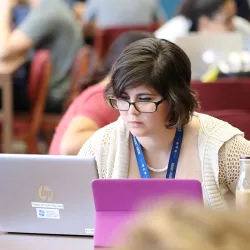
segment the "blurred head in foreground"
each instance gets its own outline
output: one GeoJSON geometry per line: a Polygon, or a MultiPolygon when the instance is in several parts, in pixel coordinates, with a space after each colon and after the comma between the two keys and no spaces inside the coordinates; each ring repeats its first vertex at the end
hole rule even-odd
{"type": "Polygon", "coordinates": [[[250,226],[247,219],[247,216],[242,214],[241,215],[235,212],[226,211],[220,212],[194,205],[190,205],[177,203],[167,203],[162,205],[149,213],[143,214],[142,215],[137,223],[133,223],[132,228],[130,228],[123,239],[122,244],[114,250],[201,250],[250,250],[250,226]]]}

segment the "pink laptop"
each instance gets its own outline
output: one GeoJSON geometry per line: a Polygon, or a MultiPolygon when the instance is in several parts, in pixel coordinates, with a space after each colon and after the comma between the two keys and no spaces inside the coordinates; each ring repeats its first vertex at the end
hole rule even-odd
{"type": "Polygon", "coordinates": [[[140,211],[143,206],[149,203],[154,203],[161,199],[170,199],[172,198],[184,200],[192,200],[197,201],[203,204],[202,190],[200,181],[194,180],[184,180],[162,179],[101,179],[92,181],[92,187],[96,211],[95,224],[94,243],[95,247],[111,247],[117,239],[117,233],[129,220],[133,215],[135,216],[136,211],[140,211]]]}

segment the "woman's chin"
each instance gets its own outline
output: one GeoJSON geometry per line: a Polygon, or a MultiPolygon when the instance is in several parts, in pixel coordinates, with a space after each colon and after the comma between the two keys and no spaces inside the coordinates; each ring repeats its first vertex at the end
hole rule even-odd
{"type": "Polygon", "coordinates": [[[132,135],[138,137],[142,137],[146,135],[147,134],[145,129],[129,128],[131,129],[129,129],[132,135]]]}

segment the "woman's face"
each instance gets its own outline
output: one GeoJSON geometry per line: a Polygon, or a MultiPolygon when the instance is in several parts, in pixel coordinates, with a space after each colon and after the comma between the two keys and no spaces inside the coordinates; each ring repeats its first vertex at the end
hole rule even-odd
{"type": "Polygon", "coordinates": [[[212,18],[204,17],[204,16],[200,18],[199,23],[199,31],[205,33],[223,32],[232,31],[234,30],[233,19],[233,18],[236,14],[237,8],[236,4],[234,0],[227,0],[220,8],[217,12],[212,18]]]}
{"type": "MultiPolygon", "coordinates": [[[[134,136],[141,137],[151,135],[158,131],[165,130],[165,126],[167,122],[167,118],[168,106],[166,101],[162,101],[158,106],[156,111],[151,113],[146,113],[140,112],[131,104],[128,111],[120,111],[120,114],[129,130],[134,136]]],[[[163,98],[153,89],[146,87],[146,85],[142,85],[135,88],[125,90],[123,94],[120,99],[132,102],[138,102],[136,101],[145,102],[157,102],[162,100],[163,98]]],[[[143,109],[147,104],[142,103],[136,106],[138,107],[142,105],[143,109]]],[[[149,104],[152,111],[152,105],[154,109],[154,104],[149,104]]]]}

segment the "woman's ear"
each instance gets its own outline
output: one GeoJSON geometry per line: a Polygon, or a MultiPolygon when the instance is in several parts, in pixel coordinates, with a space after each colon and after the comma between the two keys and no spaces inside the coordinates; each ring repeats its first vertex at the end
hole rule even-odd
{"type": "Polygon", "coordinates": [[[202,16],[199,18],[198,25],[198,31],[203,32],[203,31],[207,31],[209,24],[210,21],[208,17],[206,16],[202,16]]]}

